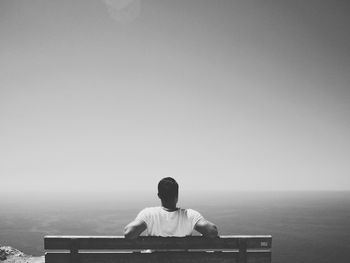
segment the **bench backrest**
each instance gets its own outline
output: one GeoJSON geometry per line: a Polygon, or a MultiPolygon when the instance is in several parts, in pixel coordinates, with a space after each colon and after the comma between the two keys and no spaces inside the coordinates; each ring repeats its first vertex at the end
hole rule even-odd
{"type": "Polygon", "coordinates": [[[200,236],[178,237],[140,237],[134,240],[128,240],[120,236],[45,236],[44,241],[44,246],[46,251],[45,258],[45,263],[95,263],[138,262],[142,263],[173,262],[179,262],[183,263],[190,262],[213,262],[266,263],[271,262],[271,251],[272,237],[269,235],[245,236],[223,236],[213,239],[205,238],[200,236]]]}

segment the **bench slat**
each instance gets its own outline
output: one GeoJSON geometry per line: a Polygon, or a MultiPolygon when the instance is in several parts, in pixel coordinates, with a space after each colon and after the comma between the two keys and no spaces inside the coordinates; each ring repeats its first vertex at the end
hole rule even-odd
{"type": "MultiPolygon", "coordinates": [[[[164,263],[186,263],[186,262],[190,263],[197,262],[195,263],[205,262],[212,263],[216,262],[225,263],[238,263],[237,252],[217,252],[213,253],[201,252],[158,252],[154,253],[83,253],[79,254],[79,263],[115,263],[122,262],[126,263],[130,262],[135,263],[141,262],[148,263],[155,263],[159,262],[164,263]]],[[[252,253],[248,253],[247,259],[247,263],[262,263],[271,262],[271,253],[267,252],[256,252],[252,253]]],[[[45,256],[45,262],[56,263],[71,263],[69,254],[61,253],[47,253],[45,256]]]]}
{"type": "Polygon", "coordinates": [[[121,236],[45,236],[44,241],[44,245],[45,249],[71,249],[73,243],[78,246],[79,249],[117,249],[124,250],[157,249],[224,249],[239,249],[242,242],[245,241],[247,249],[270,249],[271,247],[272,237],[268,235],[262,236],[224,236],[212,239],[199,236],[179,237],[166,237],[162,238],[158,237],[140,237],[135,240],[128,240],[121,236]]]}
{"type": "Polygon", "coordinates": [[[248,251],[247,256],[247,263],[271,263],[271,252],[263,252],[249,253],[248,251]]]}
{"type": "MultiPolygon", "coordinates": [[[[119,262],[128,263],[159,263],[179,263],[208,262],[212,263],[216,262],[225,263],[237,263],[237,257],[232,253],[224,253],[188,252],[156,252],[154,253],[110,253],[106,254],[102,253],[83,253],[79,254],[79,263],[115,263],[119,262]]],[[[70,258],[68,254],[56,253],[48,253],[45,257],[45,262],[56,263],[71,263],[70,258]]]]}

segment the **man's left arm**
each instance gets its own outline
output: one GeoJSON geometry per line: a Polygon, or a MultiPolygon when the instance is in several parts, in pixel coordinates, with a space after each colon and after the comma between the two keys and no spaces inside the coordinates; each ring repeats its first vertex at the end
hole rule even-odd
{"type": "Polygon", "coordinates": [[[203,218],[196,223],[194,229],[206,237],[213,238],[218,237],[218,231],[216,225],[207,220],[203,218]]]}
{"type": "Polygon", "coordinates": [[[198,212],[192,209],[188,209],[188,212],[193,221],[193,229],[200,233],[204,236],[206,237],[213,238],[218,237],[218,231],[216,225],[207,220],[198,212]]]}

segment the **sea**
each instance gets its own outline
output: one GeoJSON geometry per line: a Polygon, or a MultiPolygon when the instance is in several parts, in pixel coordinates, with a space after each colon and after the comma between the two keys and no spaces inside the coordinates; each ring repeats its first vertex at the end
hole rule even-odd
{"type": "MultiPolygon", "coordinates": [[[[192,208],[198,211],[206,218],[217,225],[220,235],[249,235],[268,234],[272,235],[272,262],[293,263],[318,262],[316,263],[350,262],[350,191],[307,191],[235,192],[203,192],[180,194],[178,206],[185,208],[192,208]]],[[[155,193],[124,192],[120,193],[29,193],[11,194],[0,194],[0,245],[8,245],[34,256],[44,255],[43,240],[44,235],[122,235],[124,226],[133,219],[142,208],[160,205],[155,193]]]]}

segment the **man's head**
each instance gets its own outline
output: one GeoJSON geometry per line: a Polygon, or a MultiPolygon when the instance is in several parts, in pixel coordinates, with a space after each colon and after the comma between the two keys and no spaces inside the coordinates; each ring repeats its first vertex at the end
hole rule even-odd
{"type": "Polygon", "coordinates": [[[161,199],[163,206],[171,206],[176,205],[178,198],[178,189],[179,187],[177,183],[174,179],[170,177],[166,177],[166,178],[161,179],[158,184],[158,197],[161,199]]]}

